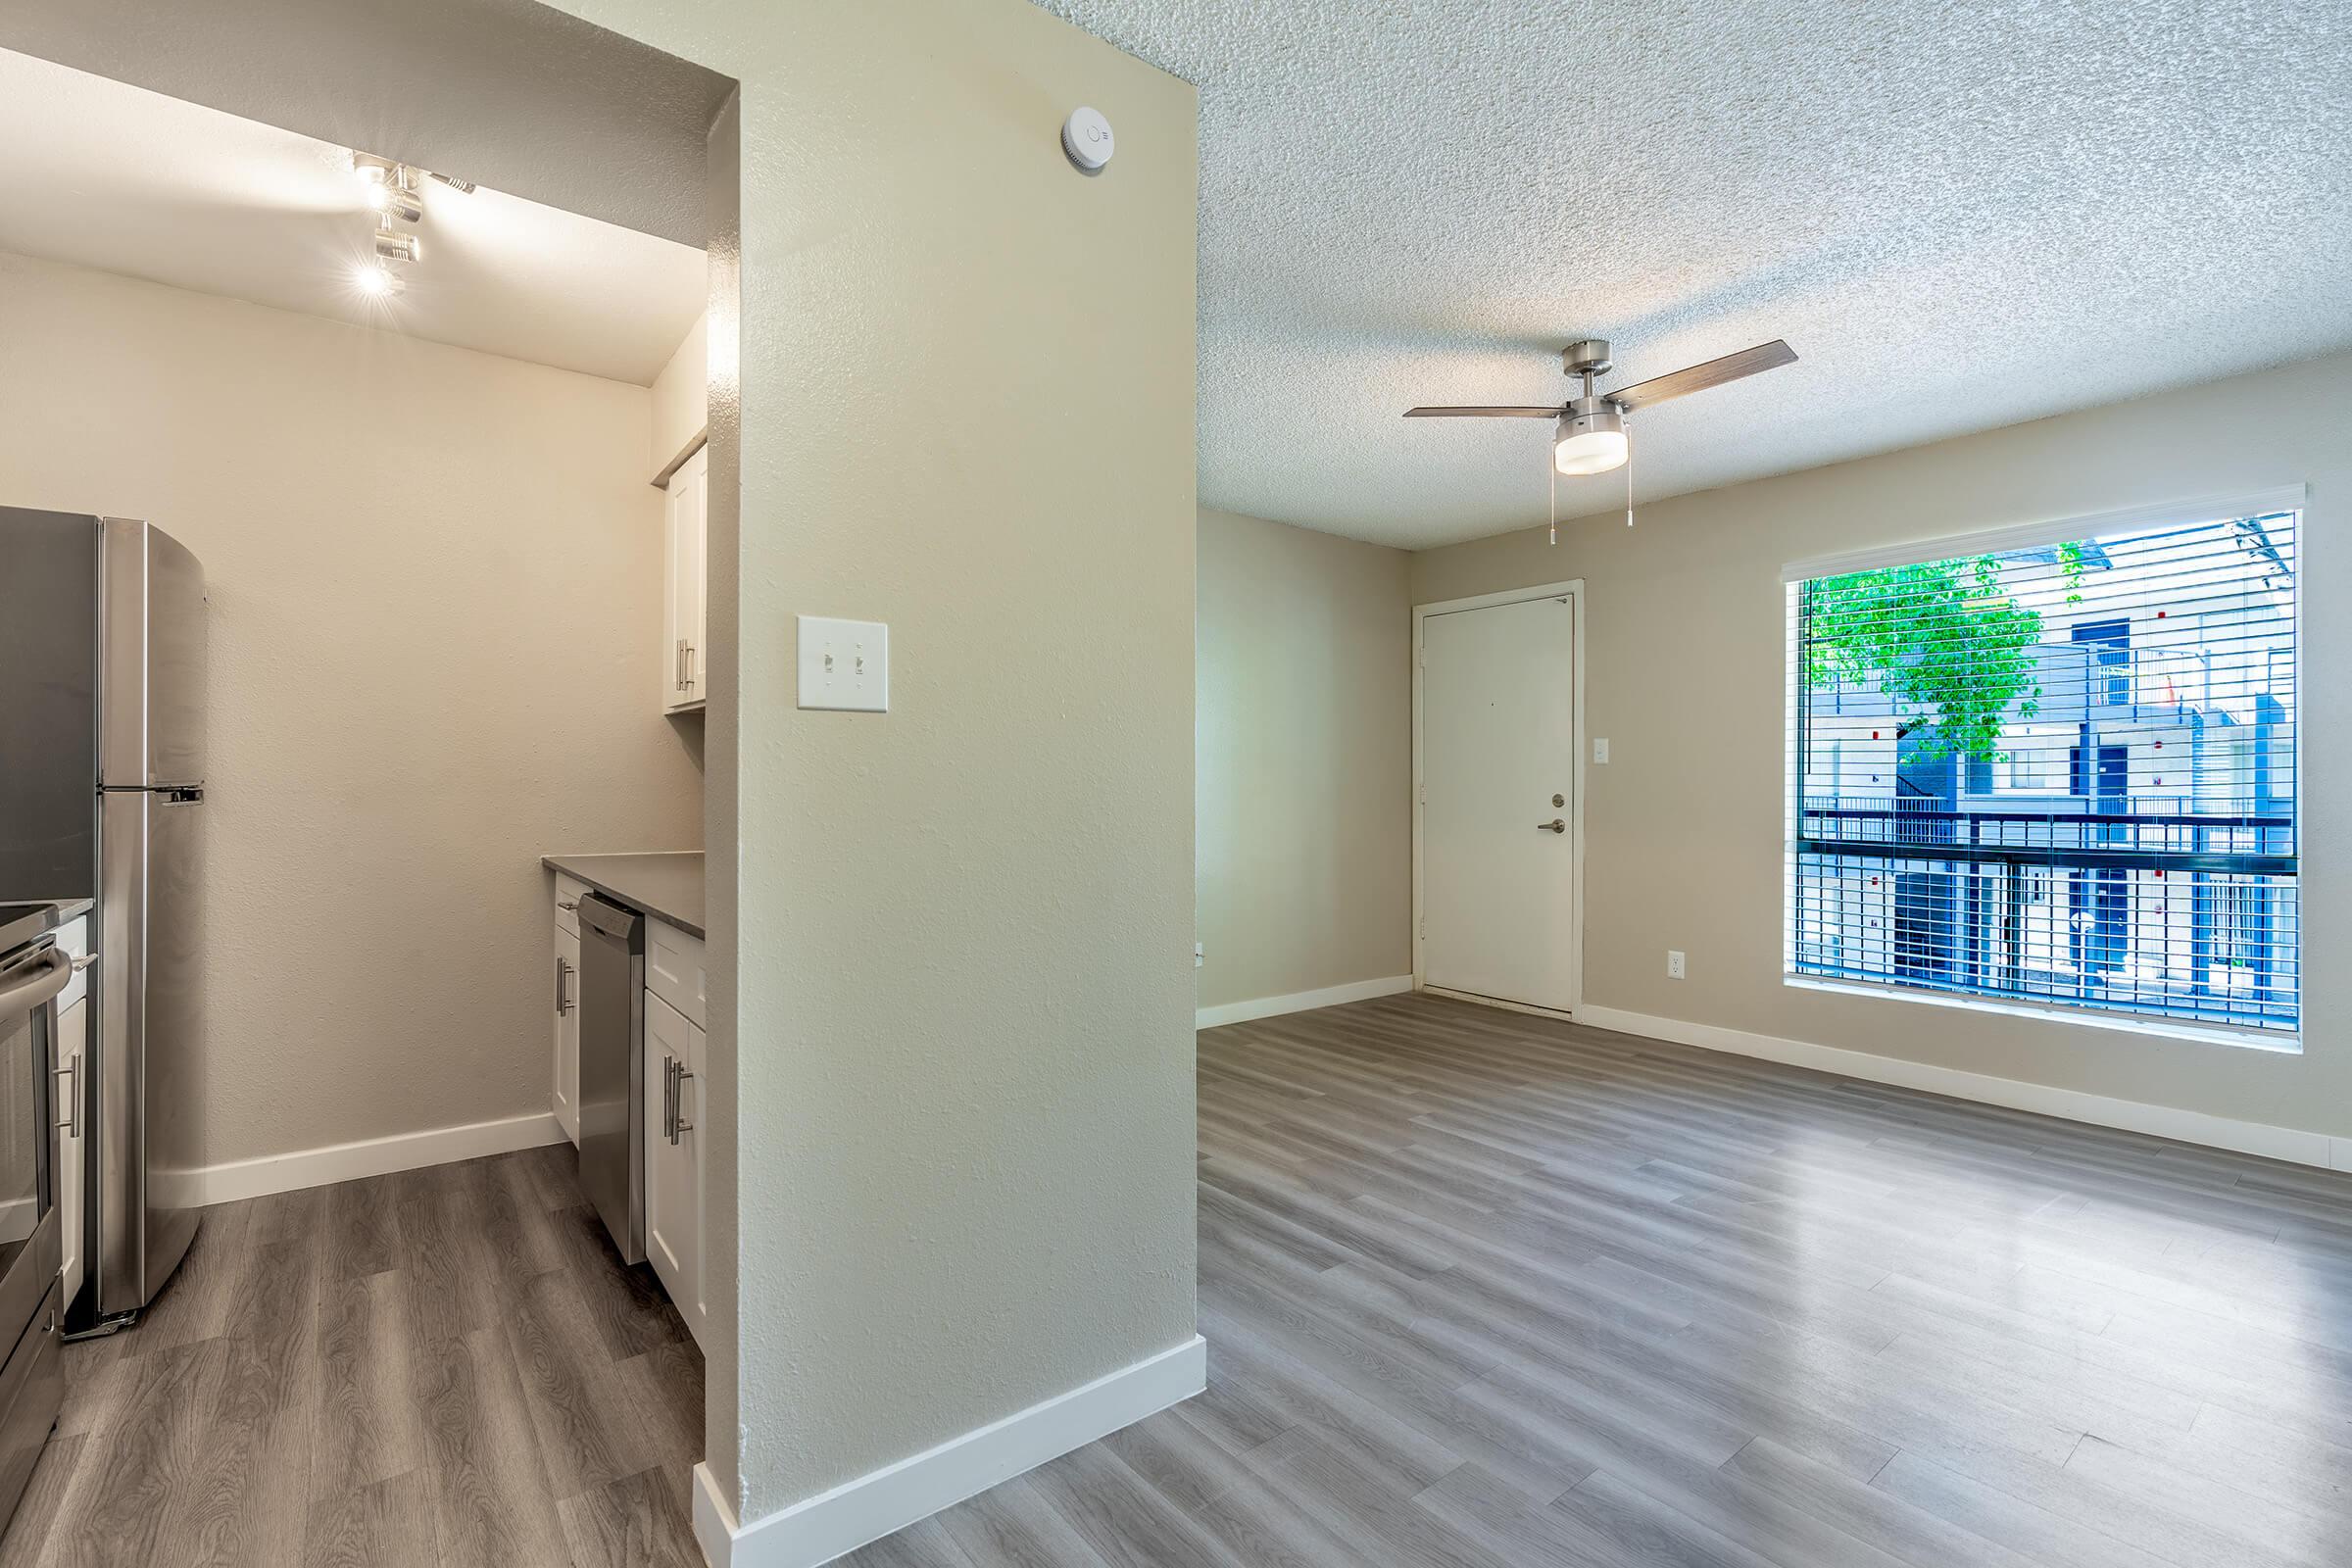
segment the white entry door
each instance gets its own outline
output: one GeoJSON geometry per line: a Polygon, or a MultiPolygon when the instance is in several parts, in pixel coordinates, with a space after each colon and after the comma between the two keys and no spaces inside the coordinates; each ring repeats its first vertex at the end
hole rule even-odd
{"type": "Polygon", "coordinates": [[[1577,923],[1576,596],[1558,591],[1517,602],[1426,612],[1421,621],[1421,969],[1425,985],[1564,1011],[1576,1004],[1579,933],[1577,923]]]}

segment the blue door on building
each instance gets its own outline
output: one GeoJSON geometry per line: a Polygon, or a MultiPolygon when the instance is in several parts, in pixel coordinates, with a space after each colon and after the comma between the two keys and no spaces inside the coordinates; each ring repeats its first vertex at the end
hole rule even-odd
{"type": "MultiPolygon", "coordinates": [[[[2071,874],[2069,898],[2073,955],[2078,971],[2085,977],[2122,968],[2126,957],[2129,933],[2130,872],[2119,868],[2099,868],[2071,874]]],[[[2088,752],[2082,746],[2071,749],[2070,763],[2074,794],[2088,796],[2090,812],[2102,816],[2121,816],[2129,810],[2129,748],[2101,745],[2088,752]],[[2095,777],[2087,760],[2095,754],[2095,777]]],[[[2127,848],[2131,841],[2128,823],[2095,823],[2085,836],[2090,846],[2127,848]]]]}

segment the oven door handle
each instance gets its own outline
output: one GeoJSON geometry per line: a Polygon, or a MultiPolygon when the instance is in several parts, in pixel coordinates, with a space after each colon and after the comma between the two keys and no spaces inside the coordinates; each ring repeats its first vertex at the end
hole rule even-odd
{"type": "Polygon", "coordinates": [[[52,948],[43,954],[43,966],[0,992],[0,1020],[9,1019],[20,1013],[26,1013],[51,1002],[66,989],[73,976],[74,967],[70,954],[60,949],[52,948]]]}

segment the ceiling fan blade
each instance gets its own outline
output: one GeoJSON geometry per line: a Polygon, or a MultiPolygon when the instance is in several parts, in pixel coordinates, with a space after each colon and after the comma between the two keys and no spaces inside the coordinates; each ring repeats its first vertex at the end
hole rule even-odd
{"type": "Polygon", "coordinates": [[[1775,340],[1601,395],[1626,410],[1634,410],[1727,383],[1794,362],[1798,358],[1784,340],[1775,340]]]}
{"type": "Polygon", "coordinates": [[[1406,410],[1404,417],[1502,417],[1556,418],[1562,412],[1560,405],[1546,406],[1423,406],[1406,410]]]}

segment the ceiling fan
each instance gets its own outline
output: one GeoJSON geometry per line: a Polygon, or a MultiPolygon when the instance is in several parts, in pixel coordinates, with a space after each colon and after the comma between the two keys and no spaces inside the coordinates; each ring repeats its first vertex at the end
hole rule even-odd
{"type": "MultiPolygon", "coordinates": [[[[1595,392],[1595,379],[1613,368],[1611,346],[1606,340],[1583,340],[1570,344],[1563,353],[1563,372],[1582,379],[1582,394],[1558,406],[1423,406],[1406,410],[1406,417],[1519,417],[1555,419],[1553,474],[1574,476],[1600,473],[1629,464],[1630,450],[1624,416],[1628,412],[1711,388],[1794,362],[1798,357],[1784,340],[1778,339],[1606,393],[1595,392]]],[[[1628,471],[1628,518],[1631,523],[1631,475],[1628,471]]]]}

